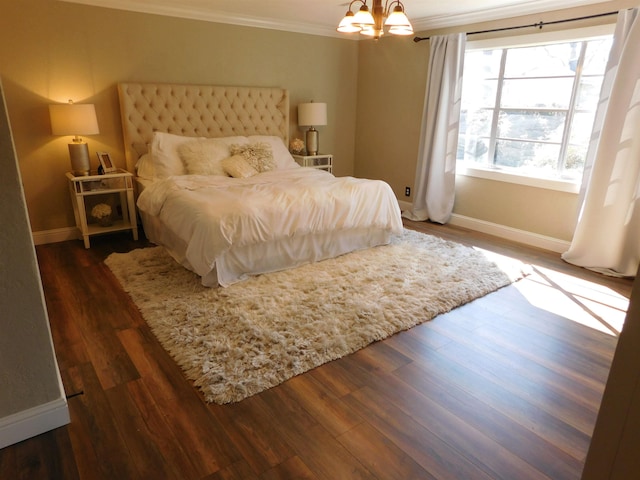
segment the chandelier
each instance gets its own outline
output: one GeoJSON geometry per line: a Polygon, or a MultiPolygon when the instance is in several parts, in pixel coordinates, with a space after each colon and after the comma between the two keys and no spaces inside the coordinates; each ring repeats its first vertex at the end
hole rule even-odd
{"type": "Polygon", "coordinates": [[[373,0],[372,12],[370,12],[366,0],[352,0],[349,5],[349,9],[337,28],[337,31],[343,33],[359,33],[365,35],[370,36],[377,40],[384,34],[384,27],[388,27],[388,32],[397,35],[413,35],[413,28],[404,12],[404,5],[398,0],[386,1],[383,9],[382,0],[373,0]],[[355,14],[351,8],[356,3],[362,4],[355,14]]]}

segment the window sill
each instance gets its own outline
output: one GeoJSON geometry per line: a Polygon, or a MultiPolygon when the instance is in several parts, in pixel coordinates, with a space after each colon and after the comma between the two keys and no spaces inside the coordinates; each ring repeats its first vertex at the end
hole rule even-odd
{"type": "Polygon", "coordinates": [[[579,193],[580,185],[575,182],[552,179],[546,179],[519,175],[495,169],[486,169],[474,167],[468,167],[458,164],[456,167],[456,175],[487,179],[545,189],[577,194],[579,193]]]}

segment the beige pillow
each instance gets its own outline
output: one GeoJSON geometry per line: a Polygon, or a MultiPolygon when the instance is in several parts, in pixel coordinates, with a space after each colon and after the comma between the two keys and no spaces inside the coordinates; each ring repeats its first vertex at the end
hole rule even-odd
{"type": "Polygon", "coordinates": [[[153,164],[153,172],[154,178],[166,178],[173,175],[183,175],[186,173],[184,165],[178,153],[178,149],[182,144],[197,141],[199,137],[182,136],[163,132],[154,132],[151,144],[149,150],[153,164]]]}
{"type": "Polygon", "coordinates": [[[271,146],[267,143],[263,142],[258,143],[238,145],[240,144],[234,144],[230,146],[230,151],[231,155],[242,155],[249,164],[259,173],[265,172],[275,169],[276,165],[273,155],[271,146]]]}
{"type": "Polygon", "coordinates": [[[253,135],[248,137],[250,144],[261,143],[266,143],[271,146],[272,154],[274,159],[275,169],[280,169],[299,168],[300,166],[294,159],[281,138],[277,136],[259,135],[253,135]]]}
{"type": "Polygon", "coordinates": [[[259,173],[245,158],[243,155],[234,155],[223,160],[222,160],[221,164],[226,174],[235,178],[247,178],[255,175],[259,173]]]}
{"type": "Polygon", "coordinates": [[[188,174],[203,175],[212,175],[227,176],[221,164],[222,160],[229,157],[230,154],[228,145],[224,142],[215,138],[208,138],[182,144],[178,148],[178,153],[188,174]]]}

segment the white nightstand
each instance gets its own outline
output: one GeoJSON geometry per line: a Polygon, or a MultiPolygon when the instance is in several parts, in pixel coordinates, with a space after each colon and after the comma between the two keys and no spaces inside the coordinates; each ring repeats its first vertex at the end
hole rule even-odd
{"type": "Polygon", "coordinates": [[[333,154],[303,155],[292,154],[293,158],[295,159],[297,163],[304,167],[309,167],[326,170],[332,174],[332,166],[333,154]]]}
{"type": "Polygon", "coordinates": [[[122,169],[102,175],[93,174],[86,176],[75,176],[72,172],[65,173],[68,179],[71,198],[74,210],[76,225],[83,237],[85,249],[90,247],[89,236],[94,235],[126,230],[131,230],[134,240],[138,240],[138,233],[132,174],[122,169]],[[96,196],[118,194],[120,204],[116,207],[122,212],[114,212],[114,218],[112,224],[108,226],[102,226],[97,223],[91,223],[90,207],[87,207],[87,200],[96,196]]]}

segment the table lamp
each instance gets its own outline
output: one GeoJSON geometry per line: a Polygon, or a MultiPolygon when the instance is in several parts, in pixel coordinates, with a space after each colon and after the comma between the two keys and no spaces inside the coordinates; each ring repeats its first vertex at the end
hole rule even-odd
{"type": "Polygon", "coordinates": [[[326,103],[311,103],[298,104],[298,125],[310,127],[306,134],[306,145],[307,155],[317,155],[319,142],[318,132],[313,126],[323,126],[327,124],[327,110],[326,103]]]}
{"type": "Polygon", "coordinates": [[[89,175],[91,167],[87,143],[83,141],[80,135],[89,135],[98,134],[99,131],[94,104],[74,104],[70,99],[68,104],[57,104],[49,105],[52,135],[74,135],[73,142],[68,144],[72,170],[76,176],[89,175]]]}

